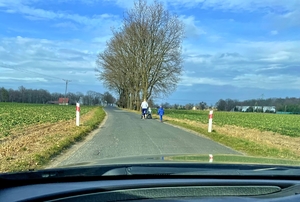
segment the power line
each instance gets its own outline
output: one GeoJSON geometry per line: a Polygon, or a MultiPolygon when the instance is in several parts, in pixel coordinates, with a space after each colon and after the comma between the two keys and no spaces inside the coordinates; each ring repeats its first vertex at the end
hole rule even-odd
{"type": "Polygon", "coordinates": [[[60,80],[64,80],[61,78],[57,77],[44,74],[36,72],[29,70],[23,69],[19,67],[5,64],[2,62],[0,62],[0,67],[6,68],[8,69],[12,69],[18,71],[20,71],[31,74],[36,74],[41,76],[46,77],[53,79],[60,80]]]}
{"type": "Polygon", "coordinates": [[[72,81],[70,80],[68,80],[62,79],[66,82],[65,95],[63,103],[65,104],[66,96],[68,83],[72,81]]]}
{"type": "Polygon", "coordinates": [[[6,64],[5,64],[2,62],[0,62],[0,67],[6,68],[8,69],[12,69],[16,71],[20,71],[30,74],[36,74],[41,76],[46,77],[57,80],[62,80],[66,82],[65,93],[64,100],[63,102],[65,103],[67,91],[67,87],[69,82],[71,82],[71,80],[64,79],[57,77],[44,74],[29,70],[23,69],[19,67],[6,64]]]}
{"type": "Polygon", "coordinates": [[[159,98],[152,98],[155,100],[163,100],[167,102],[170,101],[181,101],[194,102],[192,101],[200,102],[204,100],[209,101],[215,101],[215,99],[205,99],[201,98],[197,99],[198,98],[187,99],[189,98],[185,99],[169,98],[163,98],[165,99],[159,98]]]}

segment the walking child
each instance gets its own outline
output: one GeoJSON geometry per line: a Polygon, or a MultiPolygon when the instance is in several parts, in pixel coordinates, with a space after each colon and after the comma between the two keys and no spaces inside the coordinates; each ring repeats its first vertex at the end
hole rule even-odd
{"type": "Polygon", "coordinates": [[[159,111],[157,112],[160,117],[160,122],[164,122],[163,121],[164,110],[162,106],[159,106],[161,107],[157,110],[159,111]]]}

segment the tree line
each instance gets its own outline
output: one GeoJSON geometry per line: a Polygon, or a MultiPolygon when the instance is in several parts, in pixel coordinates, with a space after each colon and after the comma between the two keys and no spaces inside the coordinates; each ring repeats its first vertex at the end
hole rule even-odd
{"type": "MultiPolygon", "coordinates": [[[[167,102],[159,104],[155,104],[151,98],[149,101],[149,105],[152,107],[156,107],[160,105],[167,109],[177,109],[190,110],[194,108],[194,107],[199,110],[202,110],[215,108],[220,111],[238,111],[234,109],[237,106],[275,106],[277,111],[289,112],[296,113],[300,113],[300,98],[292,97],[288,97],[284,98],[279,98],[257,99],[252,99],[241,101],[233,99],[221,99],[217,101],[215,105],[209,105],[205,102],[192,103],[182,104],[171,104],[167,102]]],[[[50,102],[48,101],[56,101],[60,98],[64,98],[65,96],[64,94],[55,92],[51,94],[49,91],[42,89],[34,89],[26,88],[23,86],[21,86],[17,89],[7,89],[3,87],[0,88],[0,102],[9,102],[28,103],[45,104],[50,102]]],[[[65,95],[69,100],[69,104],[74,104],[80,100],[83,105],[88,105],[113,104],[117,102],[113,95],[108,92],[102,94],[98,92],[92,91],[87,91],[86,94],[79,92],[74,93],[70,92],[65,95]]],[[[254,111],[250,109],[251,112],[254,111]]]]}
{"type": "MultiPolygon", "coordinates": [[[[274,106],[276,107],[276,111],[289,112],[297,113],[300,112],[300,98],[292,97],[288,97],[284,98],[278,98],[258,99],[251,99],[243,101],[240,101],[232,99],[220,99],[215,105],[216,109],[220,111],[240,111],[235,107],[238,106],[249,106],[251,107],[247,110],[251,112],[252,112],[256,106],[259,107],[270,106],[274,106]]],[[[258,112],[262,111],[261,107],[258,112]]]]}
{"type": "MultiPolygon", "coordinates": [[[[249,106],[249,107],[246,112],[263,112],[262,108],[268,106],[274,106],[277,112],[278,111],[285,112],[300,113],[300,98],[292,97],[287,97],[285,98],[279,98],[257,99],[252,99],[241,101],[234,99],[220,99],[213,105],[209,105],[205,102],[192,103],[180,104],[171,104],[167,102],[159,104],[154,104],[154,106],[157,106],[162,105],[164,108],[169,109],[175,109],[190,110],[194,108],[198,110],[213,109],[215,108],[219,111],[242,111],[236,107],[239,106],[249,106]],[[256,109],[255,111],[255,107],[257,107],[256,109]]],[[[268,111],[266,112],[270,112],[272,111],[268,111]]]]}
{"type": "Polygon", "coordinates": [[[159,104],[154,104],[156,107],[161,105],[162,106],[166,109],[175,109],[186,110],[190,110],[194,108],[194,107],[198,110],[212,109],[214,107],[211,105],[209,105],[205,102],[202,101],[198,103],[193,104],[195,103],[179,104],[171,104],[167,102],[159,104]]]}
{"type": "Polygon", "coordinates": [[[167,95],[175,90],[182,71],[182,64],[181,45],[183,38],[183,24],[176,15],[171,14],[165,9],[163,4],[156,1],[148,5],[147,1],[143,0],[135,1],[133,8],[127,10],[124,14],[123,22],[119,29],[112,29],[113,37],[107,42],[105,50],[99,54],[96,62],[97,66],[96,70],[98,78],[108,89],[117,93],[118,97],[117,103],[120,107],[135,109],[139,110],[142,99],[150,100],[163,95],[167,95]]]}
{"type": "MultiPolygon", "coordinates": [[[[64,98],[65,96],[64,94],[55,92],[51,94],[49,91],[42,89],[28,89],[21,85],[18,89],[7,89],[3,87],[0,88],[0,102],[8,102],[29,103],[44,104],[51,103],[51,101],[58,101],[59,98],[64,98]]],[[[109,103],[115,103],[116,99],[108,92],[102,94],[98,92],[92,91],[87,91],[86,94],[79,92],[74,93],[70,92],[66,94],[66,98],[69,98],[69,104],[74,104],[79,101],[85,105],[97,105],[109,103]]]]}

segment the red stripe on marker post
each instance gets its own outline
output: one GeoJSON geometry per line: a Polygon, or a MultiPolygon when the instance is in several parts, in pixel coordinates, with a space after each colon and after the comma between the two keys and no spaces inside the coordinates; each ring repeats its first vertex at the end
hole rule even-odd
{"type": "Polygon", "coordinates": [[[209,154],[209,162],[213,162],[213,155],[211,154],[209,154]]]}
{"type": "Polygon", "coordinates": [[[211,132],[212,130],[212,123],[213,115],[213,111],[212,109],[209,113],[209,121],[208,128],[208,132],[211,132]]]}
{"type": "Polygon", "coordinates": [[[79,126],[80,124],[80,104],[78,103],[76,103],[76,126],[79,126]]]}

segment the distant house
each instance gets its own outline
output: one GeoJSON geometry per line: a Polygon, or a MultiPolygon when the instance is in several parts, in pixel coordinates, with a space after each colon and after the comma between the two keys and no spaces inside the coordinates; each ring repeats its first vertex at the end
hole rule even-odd
{"type": "Polygon", "coordinates": [[[68,105],[69,103],[69,98],[59,98],[58,103],[60,105],[68,105]]]}
{"type": "Polygon", "coordinates": [[[274,106],[263,106],[263,112],[271,112],[276,113],[276,107],[274,106]]]}
{"type": "Polygon", "coordinates": [[[57,101],[48,101],[47,104],[59,104],[59,102],[57,101]]]}
{"type": "MultiPolygon", "coordinates": [[[[251,109],[255,111],[259,110],[262,110],[264,112],[271,112],[275,113],[276,111],[276,107],[274,106],[236,106],[235,108],[238,110],[236,111],[247,112],[250,107],[253,108],[251,109]]],[[[234,109],[233,110],[234,112],[234,109]]]]}
{"type": "MultiPolygon", "coordinates": [[[[237,111],[246,112],[248,109],[249,108],[251,107],[249,106],[236,106],[235,109],[236,107],[237,111]]],[[[234,109],[231,110],[234,111],[234,109]]]]}
{"type": "Polygon", "coordinates": [[[65,105],[69,105],[69,98],[59,98],[59,100],[57,101],[48,101],[47,104],[52,104],[65,105]]]}

